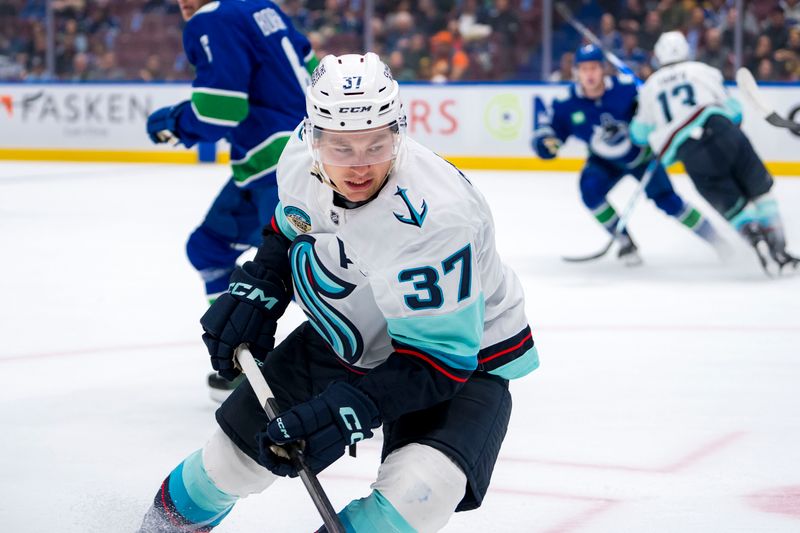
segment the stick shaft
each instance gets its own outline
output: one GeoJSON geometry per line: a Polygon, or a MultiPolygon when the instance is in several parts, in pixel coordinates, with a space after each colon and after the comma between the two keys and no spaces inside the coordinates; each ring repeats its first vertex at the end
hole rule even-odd
{"type": "MultiPolygon", "coordinates": [[[[298,446],[292,445],[287,447],[291,458],[299,467],[299,476],[303,482],[329,533],[346,533],[333,507],[316,476],[307,465],[298,446]]],[[[236,358],[270,421],[277,417],[278,411],[272,392],[258,365],[249,350],[244,346],[237,350],[236,358]]]]}

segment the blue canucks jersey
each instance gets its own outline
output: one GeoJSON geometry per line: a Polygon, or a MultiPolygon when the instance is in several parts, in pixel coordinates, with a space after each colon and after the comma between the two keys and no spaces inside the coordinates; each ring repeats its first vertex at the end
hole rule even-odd
{"type": "Polygon", "coordinates": [[[620,167],[631,168],[639,166],[647,157],[647,152],[631,142],[628,132],[628,127],[637,109],[637,88],[632,79],[624,76],[610,76],[605,78],[606,90],[599,99],[590,99],[584,96],[578,83],[570,86],[569,95],[566,99],[553,101],[553,111],[550,125],[543,126],[536,132],[536,136],[553,135],[563,142],[570,136],[574,136],[582,140],[587,144],[590,154],[600,158],[620,167]]]}
{"type": "Polygon", "coordinates": [[[305,115],[305,88],[310,81],[310,74],[317,62],[308,40],[294,28],[290,20],[273,2],[266,0],[220,0],[207,4],[197,11],[187,23],[183,35],[184,51],[196,70],[190,106],[184,106],[177,120],[184,144],[191,145],[199,141],[215,141],[224,138],[231,143],[231,161],[234,179],[239,186],[245,186],[266,175],[274,183],[278,159],[293,130],[305,115]]]}

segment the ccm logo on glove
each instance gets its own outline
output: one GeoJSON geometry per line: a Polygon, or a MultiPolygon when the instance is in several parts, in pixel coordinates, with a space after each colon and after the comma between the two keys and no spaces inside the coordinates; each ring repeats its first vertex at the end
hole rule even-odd
{"type": "MultiPolygon", "coordinates": [[[[339,414],[348,430],[353,431],[354,427],[358,430],[362,429],[361,424],[354,410],[349,407],[341,407],[339,410],[339,414]],[[351,418],[353,423],[352,425],[350,420],[351,418]]],[[[354,444],[359,441],[364,440],[364,436],[361,431],[351,433],[351,439],[350,444],[354,444]]]]}
{"type": "Polygon", "coordinates": [[[240,282],[234,282],[229,285],[229,291],[231,295],[247,298],[247,300],[264,302],[265,309],[271,309],[280,301],[276,298],[267,296],[260,288],[254,288],[251,284],[240,282]]]}

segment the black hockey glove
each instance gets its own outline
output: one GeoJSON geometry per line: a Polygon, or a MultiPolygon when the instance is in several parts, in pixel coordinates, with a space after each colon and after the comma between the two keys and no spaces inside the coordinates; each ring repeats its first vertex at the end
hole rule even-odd
{"type": "Polygon", "coordinates": [[[377,406],[366,394],[357,388],[344,382],[334,382],[320,395],[304,403],[297,405],[282,413],[267,425],[266,430],[255,435],[259,446],[259,462],[276,475],[293,477],[298,475],[297,467],[289,460],[277,454],[273,446],[302,440],[304,444],[303,453],[310,469],[316,473],[320,472],[344,454],[345,448],[349,445],[373,436],[372,430],[380,426],[381,422],[377,406]]]}
{"type": "Polygon", "coordinates": [[[232,381],[240,372],[234,365],[234,351],[240,344],[247,343],[253,355],[258,359],[263,360],[274,345],[274,335],[278,319],[284,312],[290,300],[289,290],[278,275],[255,262],[250,261],[235,269],[230,280],[229,291],[220,296],[209,308],[200,321],[205,332],[202,337],[210,355],[212,367],[223,377],[232,381]]]}

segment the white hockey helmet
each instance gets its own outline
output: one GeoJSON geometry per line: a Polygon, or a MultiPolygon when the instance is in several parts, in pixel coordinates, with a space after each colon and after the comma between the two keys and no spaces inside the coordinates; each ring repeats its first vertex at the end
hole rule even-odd
{"type": "Polygon", "coordinates": [[[690,48],[688,42],[682,32],[678,31],[670,31],[662,34],[655,44],[654,52],[660,66],[664,66],[670,64],[688,60],[690,57],[690,48]]]}
{"type": "Polygon", "coordinates": [[[326,55],[312,74],[312,83],[306,90],[307,118],[305,122],[305,138],[315,164],[316,172],[326,184],[338,190],[325,171],[325,165],[340,167],[360,167],[392,162],[387,171],[388,176],[401,149],[405,131],[405,118],[399,96],[399,87],[388,68],[375,53],[367,53],[363,55],[353,54],[338,56],[326,55]]]}
{"type": "Polygon", "coordinates": [[[340,131],[354,131],[378,128],[398,121],[403,114],[400,102],[398,84],[392,77],[389,67],[383,63],[375,53],[369,52],[363,55],[351,54],[339,56],[329,55],[324,57],[312,74],[311,84],[306,91],[307,115],[314,126],[327,130],[340,131]]]}

